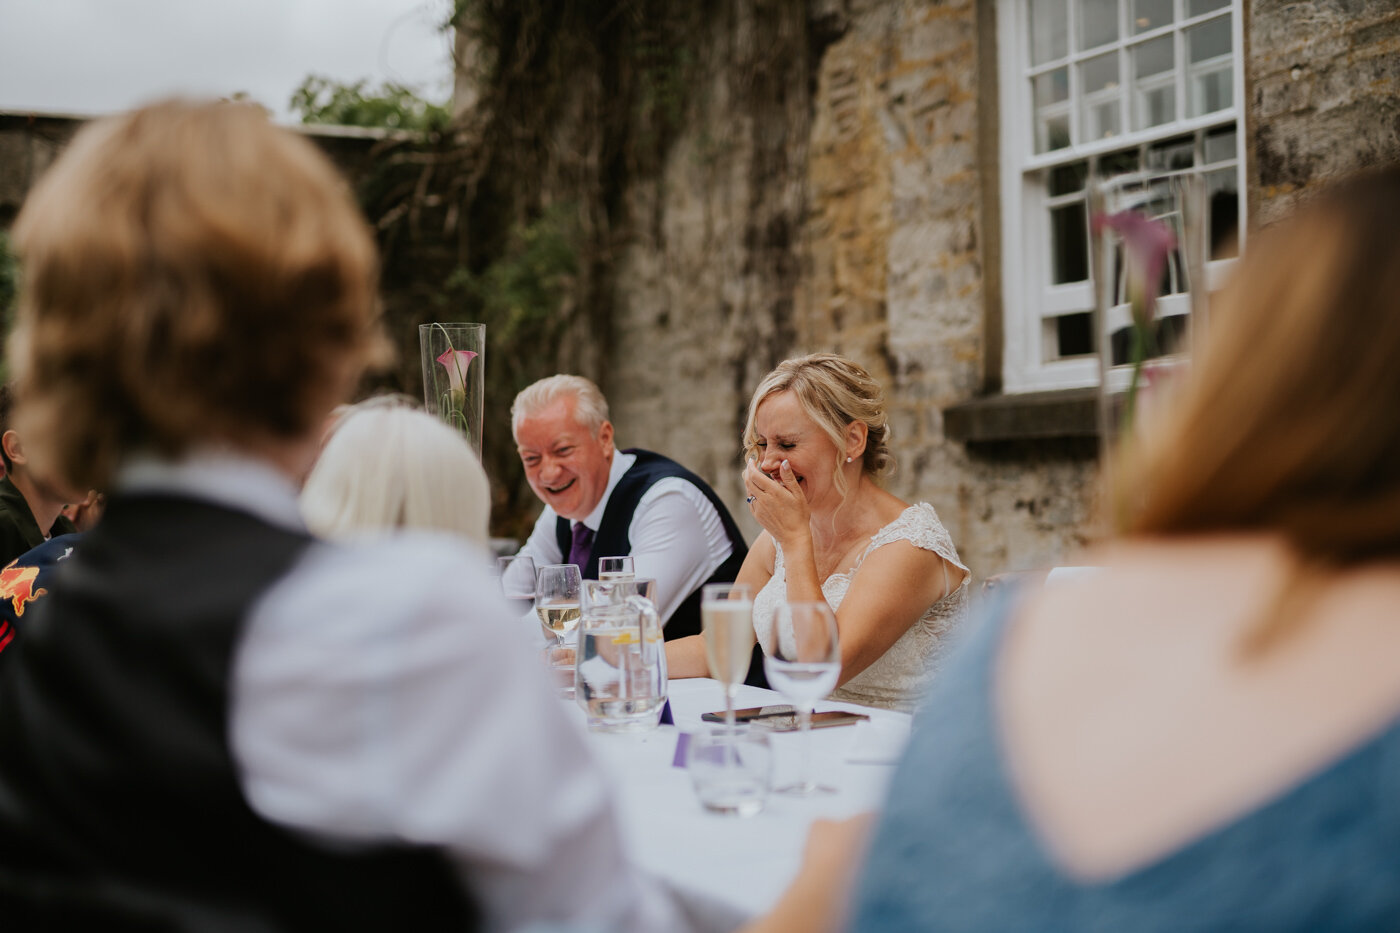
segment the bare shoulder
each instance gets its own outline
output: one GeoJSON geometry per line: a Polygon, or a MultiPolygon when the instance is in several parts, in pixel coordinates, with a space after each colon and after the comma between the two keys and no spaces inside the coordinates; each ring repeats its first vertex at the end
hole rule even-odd
{"type": "Polygon", "coordinates": [[[1391,609],[1400,598],[1400,565],[1381,564],[1329,573],[1286,638],[1262,657],[1242,657],[1245,635],[1270,616],[1274,601],[1298,566],[1281,542],[1264,536],[1237,535],[1125,543],[1085,558],[1103,571],[1046,586],[1014,612],[999,651],[996,680],[1004,744],[1024,804],[1059,862],[1080,878],[1102,878],[1144,865],[1246,811],[1338,758],[1400,713],[1400,640],[1391,609]]]}
{"type": "Polygon", "coordinates": [[[736,581],[752,585],[756,590],[762,588],[775,573],[776,545],[767,531],[763,531],[751,546],[737,576],[736,581]]]}

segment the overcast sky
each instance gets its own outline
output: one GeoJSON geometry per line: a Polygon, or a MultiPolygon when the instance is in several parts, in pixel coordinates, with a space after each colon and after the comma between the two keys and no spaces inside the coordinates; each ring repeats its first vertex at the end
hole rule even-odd
{"type": "Polygon", "coordinates": [[[243,91],[287,121],[289,97],[309,73],[321,74],[346,83],[368,78],[375,86],[387,80],[408,85],[433,102],[446,102],[451,88],[450,39],[437,28],[451,6],[450,0],[0,0],[0,110],[35,110],[85,114],[109,113],[170,95],[227,96],[243,91]]]}

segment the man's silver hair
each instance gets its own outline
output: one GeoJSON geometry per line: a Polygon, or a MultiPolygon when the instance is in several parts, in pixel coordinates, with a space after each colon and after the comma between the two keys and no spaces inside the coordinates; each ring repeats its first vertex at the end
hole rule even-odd
{"type": "Polygon", "coordinates": [[[513,435],[522,421],[561,398],[571,397],[575,399],[574,417],[576,422],[596,437],[609,416],[607,401],[595,383],[584,377],[567,374],[558,374],[540,380],[525,388],[516,396],[511,409],[513,435]]]}

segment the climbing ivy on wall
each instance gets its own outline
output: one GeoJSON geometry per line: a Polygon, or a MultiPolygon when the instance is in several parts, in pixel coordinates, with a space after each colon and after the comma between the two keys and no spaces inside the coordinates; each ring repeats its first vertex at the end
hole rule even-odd
{"type": "MultiPolygon", "coordinates": [[[[631,223],[624,195],[628,184],[658,170],[683,120],[696,6],[651,0],[457,0],[450,25],[464,33],[471,56],[456,65],[474,86],[473,105],[454,122],[380,143],[357,188],[361,203],[378,233],[384,265],[386,320],[400,347],[400,366],[380,386],[419,394],[416,325],[433,320],[481,321],[487,324],[486,407],[483,456],[493,481],[493,533],[520,537],[538,505],[525,485],[510,433],[509,406],[516,392],[539,377],[561,371],[582,372],[606,386],[605,355],[611,339],[613,261],[631,223]]],[[[319,85],[307,85],[306,111],[329,117],[366,111],[359,99],[342,106],[319,85]]],[[[361,99],[366,89],[350,86],[361,99]]]]}

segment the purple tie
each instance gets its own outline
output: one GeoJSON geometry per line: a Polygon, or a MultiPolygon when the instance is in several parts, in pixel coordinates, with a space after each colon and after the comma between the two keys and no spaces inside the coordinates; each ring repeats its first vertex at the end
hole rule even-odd
{"type": "Polygon", "coordinates": [[[595,533],[582,522],[575,522],[572,527],[572,539],[569,553],[568,562],[579,566],[582,572],[590,557],[595,533]]]}

